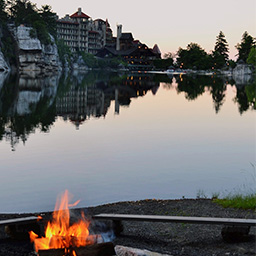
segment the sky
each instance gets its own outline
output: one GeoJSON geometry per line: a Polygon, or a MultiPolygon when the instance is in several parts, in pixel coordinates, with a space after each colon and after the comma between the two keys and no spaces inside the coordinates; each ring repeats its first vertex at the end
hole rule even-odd
{"type": "Polygon", "coordinates": [[[157,44],[163,54],[169,52],[176,53],[179,47],[186,48],[189,43],[198,43],[208,53],[213,50],[216,42],[216,38],[221,30],[224,34],[229,46],[229,51],[230,58],[235,60],[237,52],[235,45],[241,43],[242,35],[246,30],[252,37],[256,37],[256,0],[216,0],[212,1],[208,0],[185,0],[181,1],[175,0],[157,0],[159,1],[135,0],[124,1],[116,0],[101,1],[89,0],[74,0],[70,1],[56,0],[31,0],[39,8],[43,5],[47,4],[51,6],[54,12],[58,14],[60,18],[65,16],[65,14],[72,14],[77,11],[78,7],[81,7],[83,12],[93,19],[100,18],[104,20],[107,18],[113,31],[113,35],[116,36],[116,24],[122,24],[123,28],[123,32],[132,32],[134,38],[151,47],[157,44]]]}

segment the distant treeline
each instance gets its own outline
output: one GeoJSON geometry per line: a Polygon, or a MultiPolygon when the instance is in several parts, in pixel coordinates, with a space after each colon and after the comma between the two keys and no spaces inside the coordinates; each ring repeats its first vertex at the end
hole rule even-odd
{"type": "MultiPolygon", "coordinates": [[[[57,15],[52,10],[50,5],[43,5],[39,10],[36,5],[27,0],[0,0],[0,30],[7,31],[2,27],[6,26],[7,22],[12,22],[17,26],[23,24],[32,27],[31,33],[31,37],[38,37],[43,44],[51,43],[49,35],[50,34],[56,38],[57,34],[57,15]]],[[[165,54],[164,59],[155,61],[154,64],[157,69],[165,69],[173,65],[178,68],[193,69],[203,69],[201,70],[214,69],[233,68],[236,64],[233,60],[229,60],[229,46],[222,31],[219,31],[213,51],[209,55],[198,43],[192,43],[188,44],[186,49],[179,48],[176,54],[169,53],[165,54]],[[175,58],[177,62],[173,62],[175,58]]],[[[238,56],[237,61],[241,61],[256,66],[256,43],[254,38],[245,31],[240,42],[235,46],[238,51],[238,56]]],[[[10,48],[10,39],[8,35],[4,35],[0,41],[0,47],[5,56],[9,57],[9,59],[14,58],[13,52],[10,48]]],[[[68,46],[64,45],[64,42],[59,42],[57,41],[60,57],[63,61],[64,56],[68,56],[70,59],[71,52],[68,46]]],[[[87,58],[90,58],[89,65],[98,65],[95,57],[86,55],[87,58]]],[[[114,63],[114,66],[123,61],[119,60],[114,63]]],[[[103,63],[104,65],[110,63],[103,63]]]]}
{"type": "MultiPolygon", "coordinates": [[[[177,67],[187,69],[199,69],[203,70],[212,69],[234,68],[236,64],[234,61],[229,59],[229,46],[222,31],[220,31],[217,37],[215,45],[213,50],[209,55],[198,43],[192,43],[188,44],[186,49],[179,48],[176,54],[169,53],[165,54],[164,59],[172,59],[176,58],[176,63],[173,64],[177,67]]],[[[237,62],[239,61],[256,66],[256,42],[254,38],[245,31],[243,35],[240,43],[235,46],[238,51],[238,55],[237,62]]]]}

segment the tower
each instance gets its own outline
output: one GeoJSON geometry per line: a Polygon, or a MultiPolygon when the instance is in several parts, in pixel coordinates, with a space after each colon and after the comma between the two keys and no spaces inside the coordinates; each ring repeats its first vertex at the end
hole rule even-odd
{"type": "Polygon", "coordinates": [[[122,25],[120,24],[118,25],[117,23],[117,37],[116,41],[117,39],[116,44],[116,50],[119,51],[120,49],[120,38],[122,34],[122,25]]]}

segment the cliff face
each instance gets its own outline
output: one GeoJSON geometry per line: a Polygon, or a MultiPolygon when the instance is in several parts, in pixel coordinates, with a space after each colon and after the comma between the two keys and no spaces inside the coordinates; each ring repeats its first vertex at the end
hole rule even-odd
{"type": "Polygon", "coordinates": [[[5,60],[5,59],[2,52],[1,51],[1,47],[0,50],[0,72],[5,72],[10,70],[10,68],[6,61],[5,60]]]}
{"type": "Polygon", "coordinates": [[[233,78],[235,81],[237,86],[245,85],[249,83],[252,78],[252,67],[250,65],[242,63],[238,63],[236,67],[233,70],[233,78]]]}
{"type": "Polygon", "coordinates": [[[12,31],[17,43],[17,48],[19,60],[19,71],[22,73],[31,72],[35,72],[38,74],[46,74],[58,72],[61,67],[58,54],[58,50],[53,37],[51,37],[51,43],[48,45],[41,44],[38,38],[31,38],[30,33],[32,28],[23,26],[20,26],[12,29],[12,31]]]}
{"type": "Polygon", "coordinates": [[[1,50],[1,39],[3,35],[2,32],[2,28],[0,25],[0,72],[7,71],[11,70],[10,69],[9,65],[7,63],[3,54],[1,50]]]}

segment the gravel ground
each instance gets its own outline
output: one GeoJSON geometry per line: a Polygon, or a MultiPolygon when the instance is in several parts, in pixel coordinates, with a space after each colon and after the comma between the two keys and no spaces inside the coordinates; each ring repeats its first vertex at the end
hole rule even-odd
{"type": "MultiPolygon", "coordinates": [[[[115,238],[112,242],[116,245],[122,245],[141,249],[145,249],[160,253],[163,253],[175,256],[178,255],[187,256],[206,256],[210,255],[221,256],[225,256],[256,255],[256,244],[255,240],[256,234],[256,227],[251,227],[250,233],[243,241],[230,243],[223,241],[221,234],[222,225],[210,225],[171,223],[133,222],[126,221],[123,222],[124,230],[121,236],[115,238]]],[[[73,210],[74,215],[82,210],[89,216],[94,214],[107,213],[161,215],[192,216],[202,217],[245,218],[256,218],[256,213],[252,210],[241,210],[228,208],[224,208],[207,199],[185,199],[181,200],[147,200],[131,202],[122,202],[81,209],[73,210]]],[[[2,227],[0,230],[0,255],[30,256],[34,255],[32,246],[29,242],[23,241],[14,241],[7,237],[2,227]]],[[[5,219],[24,216],[26,215],[8,214],[0,214],[0,219],[5,219]]]]}

